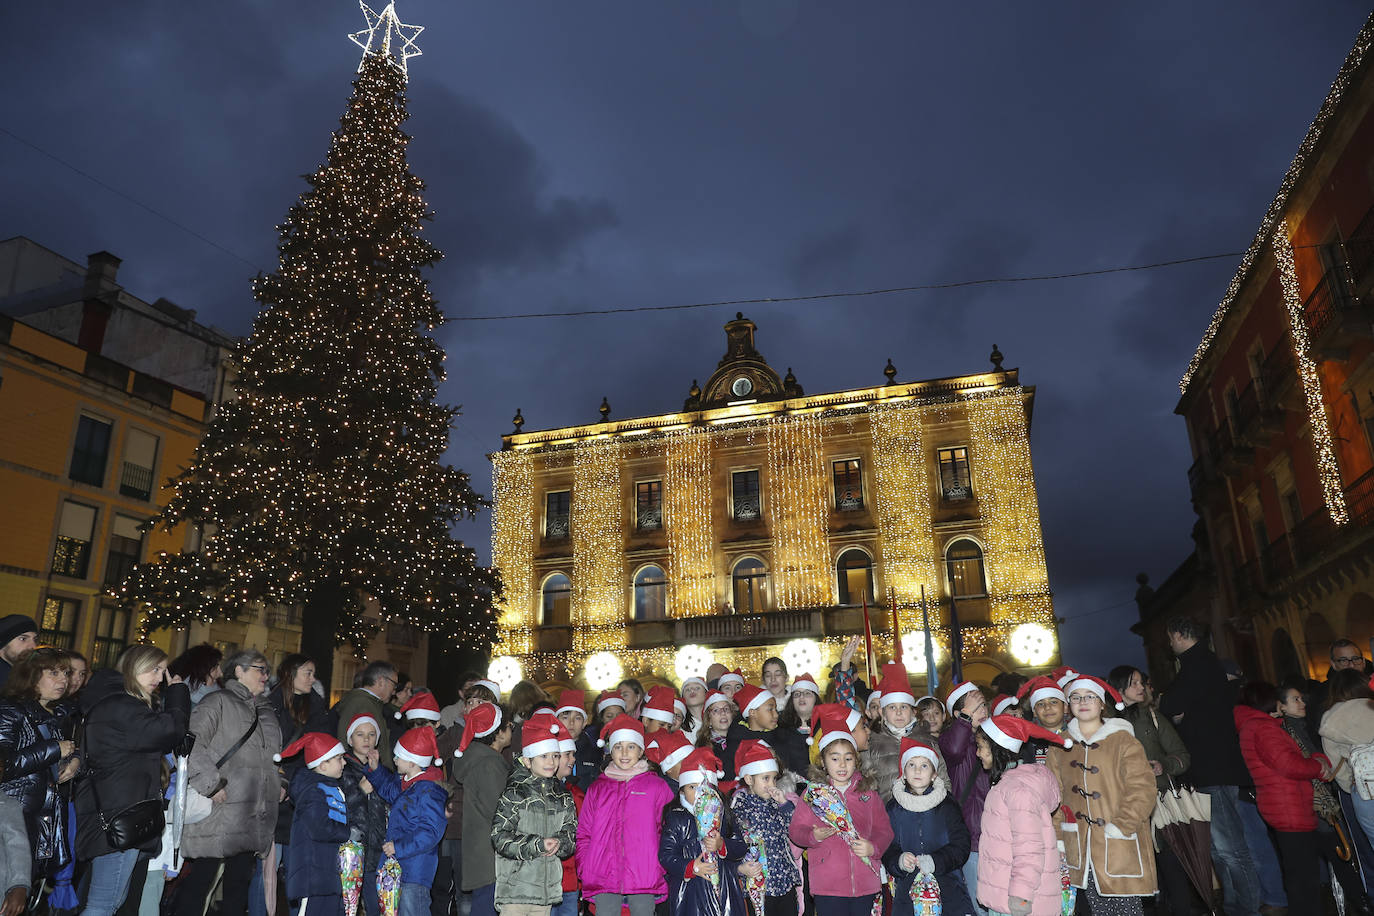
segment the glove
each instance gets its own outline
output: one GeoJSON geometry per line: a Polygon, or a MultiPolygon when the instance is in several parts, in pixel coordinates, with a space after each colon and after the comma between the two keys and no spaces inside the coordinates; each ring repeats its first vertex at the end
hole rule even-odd
{"type": "Polygon", "coordinates": [[[1104,825],[1104,832],[1107,837],[1113,839],[1126,839],[1126,835],[1113,823],[1109,822],[1104,825]]]}
{"type": "Polygon", "coordinates": [[[1031,912],[1031,901],[1013,896],[1009,898],[1010,916],[1028,916],[1031,912]]]}
{"type": "Polygon", "coordinates": [[[922,854],[916,856],[917,865],[920,872],[924,874],[934,874],[934,865],[933,858],[928,855],[922,854]]]}
{"type": "Polygon", "coordinates": [[[182,757],[189,757],[192,751],[196,741],[196,735],[188,731],[178,743],[174,751],[175,756],[182,757]]]}

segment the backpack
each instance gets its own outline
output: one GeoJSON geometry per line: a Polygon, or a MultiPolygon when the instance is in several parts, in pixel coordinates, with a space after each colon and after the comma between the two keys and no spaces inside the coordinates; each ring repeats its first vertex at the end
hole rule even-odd
{"type": "Polygon", "coordinates": [[[1374,743],[1366,743],[1353,746],[1348,757],[1352,769],[1353,787],[1360,797],[1367,801],[1374,800],[1374,743]]]}

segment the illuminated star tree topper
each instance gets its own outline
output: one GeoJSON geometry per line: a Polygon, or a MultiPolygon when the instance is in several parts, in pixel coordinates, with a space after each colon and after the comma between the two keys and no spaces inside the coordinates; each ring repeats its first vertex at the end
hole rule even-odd
{"type": "Polygon", "coordinates": [[[377,53],[396,60],[403,73],[408,73],[407,62],[410,58],[423,55],[414,42],[425,27],[401,23],[395,11],[395,2],[388,2],[380,14],[376,12],[363,0],[358,1],[367,23],[366,29],[349,35],[350,39],[364,51],[364,63],[368,54],[377,53]],[[399,44],[393,45],[393,35],[399,44]]]}

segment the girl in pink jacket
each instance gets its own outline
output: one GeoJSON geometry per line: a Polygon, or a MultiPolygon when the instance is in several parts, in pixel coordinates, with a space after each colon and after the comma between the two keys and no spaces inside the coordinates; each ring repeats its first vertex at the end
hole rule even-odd
{"type": "Polygon", "coordinates": [[[817,743],[821,760],[811,768],[811,781],[839,789],[858,838],[847,838],[818,816],[804,798],[796,807],[789,827],[789,836],[793,843],[807,850],[810,884],[817,916],[869,916],[875,895],[882,889],[879,872],[881,857],[893,840],[893,833],[881,796],[859,769],[859,759],[853,738],[844,728],[844,719],[822,720],[817,743]]]}
{"type": "Polygon", "coordinates": [[[588,789],[579,816],[577,835],[577,867],[583,898],[593,902],[598,916],[620,916],[623,903],[633,916],[653,916],[656,903],[667,898],[667,885],[658,854],[664,809],[675,797],[667,783],[644,760],[645,739],[642,724],[621,713],[605,726],[598,744],[609,748],[610,756],[605,768],[588,789]]]}
{"type": "Polygon", "coordinates": [[[1060,803],[1059,781],[1047,766],[1019,762],[1021,749],[1027,739],[1071,746],[1073,742],[1019,716],[1003,715],[986,719],[975,734],[977,757],[992,779],[983,812],[976,900],[991,913],[1013,916],[1059,916],[1062,911],[1061,858],[1052,816],[1060,803]]]}

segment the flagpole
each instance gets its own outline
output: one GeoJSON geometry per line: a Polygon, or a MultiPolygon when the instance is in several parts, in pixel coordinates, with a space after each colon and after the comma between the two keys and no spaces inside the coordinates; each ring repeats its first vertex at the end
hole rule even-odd
{"type": "Polygon", "coordinates": [[[893,648],[892,655],[895,662],[899,664],[903,664],[903,650],[898,608],[895,598],[895,589],[889,588],[889,602],[891,611],[893,648]]]}
{"type": "Polygon", "coordinates": [[[875,686],[873,675],[873,644],[872,631],[866,592],[863,595],[863,613],[866,647],[866,659],[867,681],[870,688],[875,686]]]}
{"type": "Polygon", "coordinates": [[[922,620],[924,635],[924,647],[926,663],[927,681],[927,693],[933,696],[938,696],[939,684],[938,672],[935,664],[934,647],[930,627],[927,601],[924,584],[921,585],[921,595],[922,620]]]}

